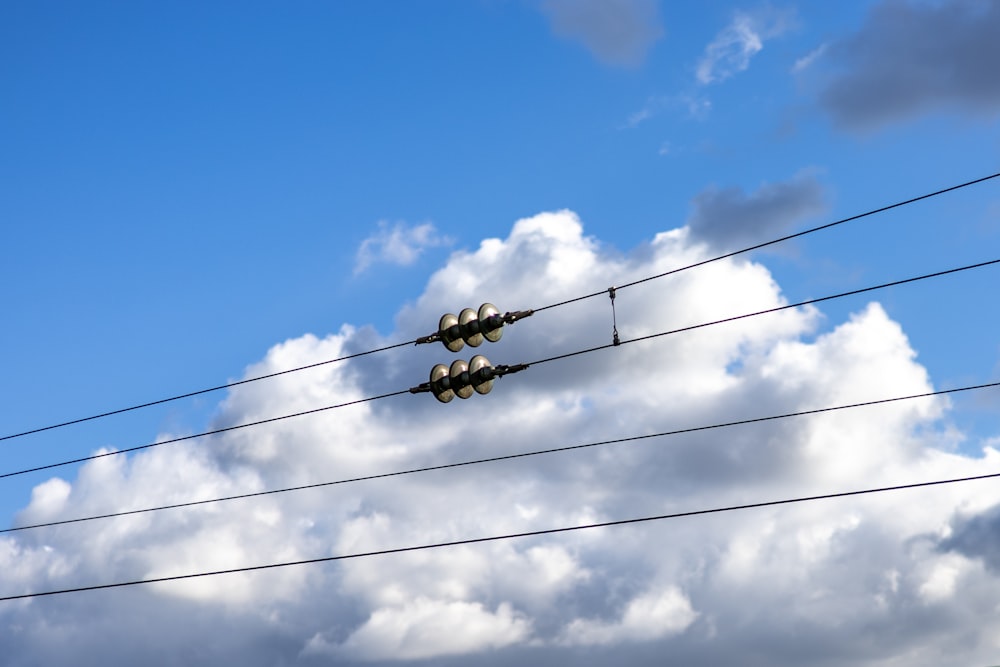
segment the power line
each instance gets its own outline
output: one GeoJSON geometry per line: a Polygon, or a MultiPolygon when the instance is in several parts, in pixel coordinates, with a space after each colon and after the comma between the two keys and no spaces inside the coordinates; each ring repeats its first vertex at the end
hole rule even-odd
{"type": "Polygon", "coordinates": [[[736,505],[579,525],[490,536],[332,556],[178,575],[20,594],[0,597],[0,602],[12,600],[174,581],[295,566],[427,550],[433,549],[563,533],[575,531],[713,514],[870,494],[959,483],[1000,477],[1000,472],[980,475],[888,486],[736,505]]]}
{"type": "MultiPolygon", "coordinates": [[[[996,173],[909,199],[858,214],[792,234],[744,248],[735,251],[630,282],[616,287],[617,291],[642,283],[661,278],[752,251],[843,224],[931,198],[1000,177],[1000,172],[996,173]]],[[[593,293],[548,305],[534,310],[536,312],[558,307],[579,301],[607,294],[607,288],[593,293]]]]}
{"type": "MultiPolygon", "coordinates": [[[[519,365],[521,369],[540,364],[576,356],[630,343],[642,341],[723,323],[858,294],[979,268],[1000,263],[1000,259],[988,261],[900,280],[823,297],[816,298],[736,316],[620,341],[554,356],[519,365]]],[[[227,427],[138,446],[0,474],[0,479],[88,461],[196,438],[273,422],[404,394],[430,390],[426,383],[418,387],[360,399],[344,403],[227,427]]]]}
{"type": "Polygon", "coordinates": [[[991,383],[842,405],[747,419],[636,436],[632,436],[581,444],[518,453],[371,475],[222,497],[118,512],[2,529],[0,534],[75,523],[223,502],[358,482],[462,467],[578,450],[602,446],[677,435],[736,426],[863,407],[989,388],[1000,387],[1000,382],[991,383]]]}
{"type": "MultiPolygon", "coordinates": [[[[173,396],[93,415],[7,435],[0,437],[0,441],[8,440],[141,409],[221,390],[282,375],[389,350],[417,343],[420,339],[412,340],[319,362],[173,396]]],[[[885,206],[779,238],[630,282],[615,288],[621,289],[674,274],[809,234],[941,195],[1000,177],[1000,172],[885,206]]],[[[607,289],[536,308],[531,312],[538,312],[606,294],[607,289]]]]}
{"type": "Polygon", "coordinates": [[[110,411],[8,435],[0,437],[0,441],[7,440],[102,418],[157,405],[234,387],[236,386],[333,363],[348,360],[413,344],[415,341],[411,340],[383,347],[310,364],[220,385],[110,411]]]}
{"type": "Polygon", "coordinates": [[[407,389],[376,396],[368,397],[334,405],[317,408],[300,412],[222,428],[133,447],[103,453],[17,471],[0,474],[0,479],[29,473],[88,461],[109,456],[113,456],[201,437],[278,421],[377,400],[409,393],[407,389]]]}
{"type": "MultiPolygon", "coordinates": [[[[804,300],[794,303],[703,323],[629,339],[624,339],[607,344],[573,352],[550,357],[527,364],[529,366],[571,357],[613,347],[688,331],[747,318],[859,294],[969,270],[1000,263],[1000,258],[970,265],[890,282],[822,297],[804,300]]],[[[606,290],[600,294],[607,294],[606,290]]]]}

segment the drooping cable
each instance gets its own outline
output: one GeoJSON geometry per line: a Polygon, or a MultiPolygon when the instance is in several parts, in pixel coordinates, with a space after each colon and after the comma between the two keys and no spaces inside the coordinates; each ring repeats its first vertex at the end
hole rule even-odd
{"type": "Polygon", "coordinates": [[[94,585],[2,596],[0,602],[13,600],[166,582],[311,564],[315,564],[386,555],[547,535],[689,517],[839,498],[999,478],[1000,472],[980,475],[878,487],[727,506],[561,527],[393,548],[251,566],[94,585]]]}
{"type": "Polygon", "coordinates": [[[697,329],[784,310],[818,303],[877,290],[970,270],[1000,263],[1000,259],[996,259],[956,268],[927,274],[827,296],[804,300],[794,303],[689,326],[629,339],[615,339],[612,343],[558,355],[527,363],[526,366],[530,366],[572,357],[596,351],[697,329]]]}
{"type": "MultiPolygon", "coordinates": [[[[535,365],[572,357],[626,344],[660,337],[793,308],[928,279],[998,264],[1000,259],[988,261],[881,284],[828,296],[816,298],[736,316],[630,339],[553,356],[524,364],[518,364],[520,370],[535,365]]],[[[0,474],[0,479],[126,453],[214,434],[265,424],[291,418],[409,393],[417,393],[418,389],[425,391],[429,389],[426,382],[422,387],[398,391],[339,404],[227,427],[138,446],[0,474]]]]}
{"type": "MultiPolygon", "coordinates": [[[[953,186],[881,207],[788,235],[744,248],[657,274],[632,281],[615,287],[619,290],[719,261],[837,226],[941,195],[1000,177],[999,172],[953,186]]],[[[533,309],[535,313],[606,294],[609,291],[605,288],[595,292],[533,309]]]]}
{"type": "Polygon", "coordinates": [[[33,429],[0,437],[0,441],[7,440],[94,420],[196,396],[234,387],[245,384],[334,363],[348,360],[405,346],[411,345],[415,342],[412,340],[390,345],[298,367],[232,382],[182,394],[93,415],[47,426],[33,429]]]}
{"type": "MultiPolygon", "coordinates": [[[[190,392],[76,419],[1,436],[0,441],[8,440],[141,409],[221,390],[282,375],[414,344],[422,339],[412,340],[281,371],[190,392]]],[[[972,180],[852,216],[725,254],[633,281],[617,287],[619,290],[641,283],[657,279],[799,237],[938,196],[1000,177],[1000,172],[972,180]]],[[[529,312],[540,312],[608,293],[606,288],[599,291],[544,306],[529,312]]]]}
{"type": "Polygon", "coordinates": [[[403,390],[313,409],[276,417],[221,428],[190,435],[169,439],[147,444],[92,455],[17,471],[0,474],[0,478],[12,477],[29,473],[127,453],[197,438],[274,422],[297,417],[382,399],[409,393],[408,390],[403,390]]]}
{"type": "Polygon", "coordinates": [[[1000,382],[984,384],[889,398],[733,421],[648,434],[497,456],[343,479],[284,488],[261,491],[216,498],[165,505],[14,527],[0,530],[0,534],[110,518],[224,502],[359,482],[531,457],[541,455],[566,452],[704,431],[831,412],[983,389],[1000,387],[1000,382]]]}

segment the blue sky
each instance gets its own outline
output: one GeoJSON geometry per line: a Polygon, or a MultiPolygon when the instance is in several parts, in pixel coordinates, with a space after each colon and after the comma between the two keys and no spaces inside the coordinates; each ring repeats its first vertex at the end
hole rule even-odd
{"type": "MultiPolygon", "coordinates": [[[[558,295],[576,296],[621,283],[656,250],[655,235],[686,226],[709,255],[735,241],[761,241],[1000,171],[1000,88],[995,5],[974,0],[799,3],[484,0],[428,3],[65,3],[9,3],[0,10],[0,217],[4,224],[0,290],[5,312],[0,341],[6,354],[2,435],[242,378],[251,364],[277,364],[272,345],[372,325],[383,343],[432,332],[441,313],[492,299],[504,310],[547,305],[541,286],[508,303],[503,283],[447,306],[448,274],[492,237],[515,245],[514,222],[547,212],[573,211],[603,264],[560,285],[558,295]]],[[[801,300],[1000,257],[1000,183],[999,179],[756,253],[787,301],[801,300]]],[[[1000,378],[996,267],[824,306],[810,326],[782,334],[808,342],[835,330],[874,299],[900,327],[934,389],[989,382],[1000,378]]],[[[127,447],[217,424],[239,400],[221,393],[1,443],[5,471],[86,455],[101,447],[127,447]]],[[[642,328],[628,317],[662,306],[679,325],[745,311],[732,284],[715,283],[696,304],[672,304],[667,281],[643,296],[623,290],[618,299],[619,329],[642,328]]],[[[950,446],[974,458],[1000,429],[995,394],[957,397],[940,423],[963,436],[950,446]]],[[[50,472],[0,480],[0,520],[9,526],[50,472]]],[[[404,389],[426,379],[421,371],[383,383],[386,390],[404,389]]],[[[527,321],[515,325],[522,346],[546,334],[527,321]]],[[[591,329],[607,325],[606,302],[580,323],[591,329]]],[[[566,351],[587,345],[563,336],[566,351]]],[[[72,483],[75,469],[57,473],[72,483]]]]}

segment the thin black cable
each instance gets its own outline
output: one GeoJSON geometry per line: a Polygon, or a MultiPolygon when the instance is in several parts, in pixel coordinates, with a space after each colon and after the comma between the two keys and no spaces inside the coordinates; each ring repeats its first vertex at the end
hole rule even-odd
{"type": "MultiPolygon", "coordinates": [[[[977,184],[1000,176],[1000,172],[943,189],[845,218],[782,237],[691,264],[617,286],[618,290],[681,272],[799,237],[870,216],[977,184]]],[[[562,301],[532,310],[538,312],[602,295],[608,293],[606,288],[596,292],[562,301]]]]}
{"type": "Polygon", "coordinates": [[[630,339],[626,339],[611,343],[577,351],[554,356],[531,362],[525,365],[530,366],[567,358],[609,348],[715,325],[761,315],[863,293],[978,268],[1000,263],[1000,259],[996,259],[956,268],[890,282],[822,297],[810,299],[791,304],[776,307],[689,326],[630,339]]]}
{"type": "Polygon", "coordinates": [[[893,491],[959,483],[1000,477],[1000,472],[979,475],[823,494],[689,511],[563,527],[522,532],[379,550],[285,562],[120,582],[13,595],[0,597],[0,602],[12,600],[165,582],[302,565],[337,561],[441,548],[563,533],[598,528],[609,527],[767,507],[893,491]]]}
{"type": "MultiPolygon", "coordinates": [[[[0,436],[0,441],[7,440],[157,405],[233,387],[239,385],[336,362],[343,361],[416,343],[419,339],[409,341],[269,374],[203,389],[98,414],[4,436],[0,436]]],[[[937,196],[977,184],[1000,176],[999,172],[990,175],[879,208],[769,241],[621,285],[616,289],[621,289],[677,273],[812,233],[937,196]]],[[[603,290],[534,309],[533,313],[558,307],[604,294],[607,290],[603,290]]]]}
{"type": "Polygon", "coordinates": [[[594,442],[458,462],[311,484],[174,504],[49,522],[9,528],[0,530],[0,534],[124,516],[256,497],[420,473],[570,451],[622,443],[750,424],[895,402],[989,388],[1000,387],[1000,382],[984,384],[862,402],[728,422],[594,442]]]}
{"type": "Polygon", "coordinates": [[[0,437],[0,441],[7,440],[102,418],[140,409],[200,395],[270,378],[337,362],[344,361],[413,344],[415,340],[404,342],[323,361],[237,381],[140,404],[107,412],[8,435],[0,437]]]}
{"type": "Polygon", "coordinates": [[[133,447],[103,453],[17,471],[0,474],[0,479],[29,473],[88,461],[109,456],[113,456],[159,446],[254,426],[335,409],[409,393],[408,389],[370,397],[347,402],[313,409],[300,412],[222,428],[133,447]]]}
{"type": "MultiPolygon", "coordinates": [[[[148,444],[16,471],[0,474],[0,479],[82,462],[108,456],[112,456],[162,445],[272,422],[403,394],[411,393],[409,389],[301,412],[223,428],[148,444]]],[[[997,259],[878,285],[754,312],[631,339],[621,340],[620,345],[641,341],[737,320],[867,292],[1000,263],[1000,259],[997,259]]],[[[615,342],[603,345],[550,357],[524,364],[525,368],[547,362],[576,356],[617,346],[615,342]]]]}

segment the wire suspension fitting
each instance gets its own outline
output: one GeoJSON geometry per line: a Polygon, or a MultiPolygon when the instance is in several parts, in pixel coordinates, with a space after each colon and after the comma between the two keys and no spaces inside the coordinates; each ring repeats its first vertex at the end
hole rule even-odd
{"type": "Polygon", "coordinates": [[[612,285],[608,290],[612,308],[613,320],[613,331],[612,342],[614,346],[619,346],[621,342],[617,328],[616,321],[615,303],[616,293],[616,288],[612,285]]]}
{"type": "Polygon", "coordinates": [[[496,379],[506,375],[522,371],[530,366],[526,364],[504,365],[493,366],[483,355],[476,355],[468,362],[461,360],[455,360],[450,367],[443,364],[437,364],[431,369],[429,381],[408,389],[411,394],[431,392],[438,401],[445,403],[449,402],[457,396],[463,399],[471,397],[473,393],[486,394],[490,392],[496,379]]]}
{"type": "Polygon", "coordinates": [[[483,303],[479,309],[465,308],[457,316],[448,312],[440,318],[438,330],[429,335],[418,338],[413,342],[417,345],[441,341],[451,352],[459,352],[466,343],[471,347],[477,347],[485,340],[496,342],[502,337],[503,327],[534,314],[535,310],[509,311],[503,314],[492,303],[483,303]]]}

